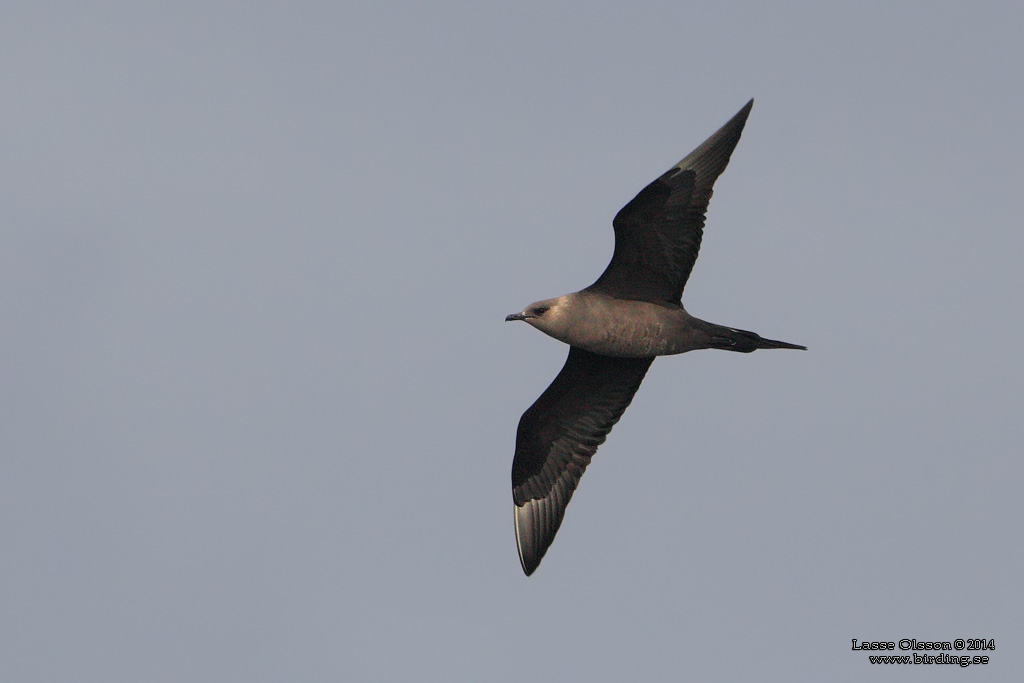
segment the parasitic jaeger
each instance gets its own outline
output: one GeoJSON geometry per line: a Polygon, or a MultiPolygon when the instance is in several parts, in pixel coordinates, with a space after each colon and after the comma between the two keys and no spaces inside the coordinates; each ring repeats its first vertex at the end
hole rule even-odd
{"type": "Polygon", "coordinates": [[[519,313],[508,315],[506,321],[522,321],[571,346],[565,365],[549,387],[523,415],[518,426],[512,472],[515,532],[522,567],[527,576],[537,568],[562,522],[565,509],[588,463],[631,401],[655,357],[709,348],[749,353],[757,349],[806,349],[799,345],[765,339],[755,333],[709,323],[687,314],[680,297],[699,252],[707,209],[715,180],[723,172],[741,135],[754,100],[750,101],[725,125],[671,169],[646,187],[614,217],[615,246],[611,261],[597,281],[579,292],[533,303],[519,313]]]}

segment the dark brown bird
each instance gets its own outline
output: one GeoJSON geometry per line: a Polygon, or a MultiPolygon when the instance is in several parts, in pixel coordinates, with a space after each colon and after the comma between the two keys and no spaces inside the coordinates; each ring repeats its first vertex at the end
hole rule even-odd
{"type": "Polygon", "coordinates": [[[807,347],[762,338],[755,333],[709,323],[689,315],[681,304],[681,295],[698,254],[707,209],[715,180],[723,172],[742,133],[753,99],[724,126],[671,169],[645,188],[614,217],[615,246],[612,260],[596,282],[582,291],[538,302],[506,317],[506,321],[521,320],[571,346],[566,363],[551,385],[523,415],[518,428],[512,474],[516,537],[523,570],[529,576],[538,566],[560,526],[567,505],[593,455],[628,406],[655,357],[711,348],[748,353],[758,349],[803,349],[807,347]]]}

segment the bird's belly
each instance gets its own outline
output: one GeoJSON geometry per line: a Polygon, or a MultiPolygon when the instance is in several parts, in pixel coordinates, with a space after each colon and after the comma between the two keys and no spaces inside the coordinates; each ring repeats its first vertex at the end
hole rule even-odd
{"type": "Polygon", "coordinates": [[[572,344],[598,354],[620,357],[649,357],[681,353],[689,349],[681,347],[680,328],[676,321],[667,316],[659,308],[651,311],[631,311],[629,315],[603,315],[600,325],[588,325],[590,332],[577,335],[572,344]]]}

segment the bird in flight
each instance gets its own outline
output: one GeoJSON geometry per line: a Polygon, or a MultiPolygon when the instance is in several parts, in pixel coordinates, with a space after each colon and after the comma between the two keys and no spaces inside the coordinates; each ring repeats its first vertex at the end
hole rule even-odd
{"type": "Polygon", "coordinates": [[[614,217],[615,246],[611,261],[596,282],[581,291],[530,304],[520,312],[506,316],[506,321],[522,321],[571,346],[566,363],[553,382],[523,415],[518,426],[512,472],[515,532],[522,567],[527,576],[535,571],[560,526],[566,507],[590,460],[631,401],[655,357],[709,348],[748,353],[758,349],[806,349],[799,345],[762,338],[756,333],[705,322],[686,313],[680,298],[698,254],[707,209],[715,180],[723,172],[740,137],[753,103],[752,99],[725,125],[671,169],[648,185],[614,217]]]}

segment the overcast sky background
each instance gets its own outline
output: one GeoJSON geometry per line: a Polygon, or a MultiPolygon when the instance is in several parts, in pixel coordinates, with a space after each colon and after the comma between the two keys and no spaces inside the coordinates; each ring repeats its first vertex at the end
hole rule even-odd
{"type": "Polygon", "coordinates": [[[503,3],[7,2],[0,11],[0,451],[0,680],[19,682],[825,680],[1022,680],[1024,550],[1021,546],[1024,188],[1024,5],[1017,3],[503,3]],[[699,352],[659,360],[583,479],[556,540],[534,577],[523,577],[515,548],[509,475],[517,421],[565,362],[565,346],[504,316],[532,301],[580,289],[595,280],[612,253],[614,213],[726,121],[752,96],[757,101],[731,164],[716,186],[700,256],[683,299],[693,315],[811,347],[809,351],[699,352]],[[995,638],[997,648],[983,673],[946,666],[871,666],[850,640],[995,638]]]}

